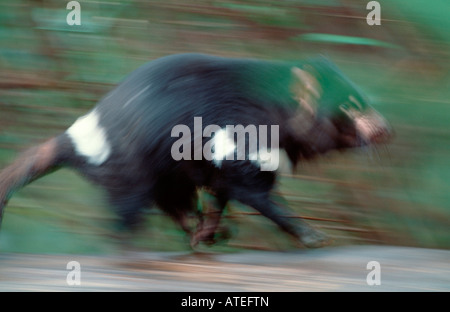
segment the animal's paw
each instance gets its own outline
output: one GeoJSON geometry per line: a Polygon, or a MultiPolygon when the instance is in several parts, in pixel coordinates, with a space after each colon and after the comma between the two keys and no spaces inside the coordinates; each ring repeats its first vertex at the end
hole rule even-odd
{"type": "Polygon", "coordinates": [[[323,232],[316,230],[312,228],[309,228],[309,229],[303,232],[300,238],[300,241],[303,246],[310,248],[318,248],[326,246],[332,243],[333,240],[323,232]]]}
{"type": "Polygon", "coordinates": [[[221,226],[215,230],[211,229],[202,229],[197,231],[191,238],[190,244],[193,249],[201,242],[209,246],[213,245],[214,244],[219,241],[228,240],[231,236],[231,232],[229,228],[227,227],[221,226]]]}

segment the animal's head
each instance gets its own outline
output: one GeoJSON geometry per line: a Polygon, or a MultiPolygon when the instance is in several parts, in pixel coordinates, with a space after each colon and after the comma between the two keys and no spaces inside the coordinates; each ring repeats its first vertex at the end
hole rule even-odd
{"type": "Polygon", "coordinates": [[[351,148],[386,142],[392,135],[392,131],[386,120],[370,105],[366,96],[333,64],[324,58],[309,61],[305,66],[291,68],[295,83],[292,84],[292,91],[300,106],[299,115],[290,121],[294,130],[301,133],[302,141],[306,142],[311,154],[325,153],[329,150],[351,148]]]}

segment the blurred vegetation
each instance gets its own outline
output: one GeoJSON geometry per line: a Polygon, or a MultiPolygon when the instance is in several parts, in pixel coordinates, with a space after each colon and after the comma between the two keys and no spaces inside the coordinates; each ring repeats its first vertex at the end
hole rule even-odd
{"type": "MultiPolygon", "coordinates": [[[[24,148],[63,131],[127,74],[145,62],[171,53],[198,52],[229,56],[293,60],[321,53],[328,56],[369,95],[375,107],[389,120],[396,132],[395,140],[386,147],[329,155],[312,163],[302,164],[295,175],[282,177],[279,190],[296,212],[334,237],[336,244],[388,244],[450,249],[450,126],[450,84],[449,65],[450,39],[449,4],[447,0],[422,1],[416,0],[381,1],[381,26],[367,26],[367,2],[358,0],[223,1],[207,0],[195,1],[165,0],[81,1],[81,26],[70,26],[66,24],[67,2],[58,0],[17,0],[0,2],[0,168],[5,166],[24,148]]],[[[68,170],[62,170],[32,184],[15,195],[7,208],[0,236],[1,252],[29,252],[88,253],[109,252],[114,246],[110,238],[114,218],[104,201],[102,191],[68,170]]],[[[227,209],[225,222],[234,234],[227,244],[219,244],[209,250],[235,250],[241,248],[288,249],[294,246],[287,236],[262,217],[253,215],[249,208],[233,203],[227,209]]],[[[183,233],[165,216],[151,212],[147,219],[147,227],[135,237],[136,245],[151,250],[186,250],[188,245],[183,233]]]]}

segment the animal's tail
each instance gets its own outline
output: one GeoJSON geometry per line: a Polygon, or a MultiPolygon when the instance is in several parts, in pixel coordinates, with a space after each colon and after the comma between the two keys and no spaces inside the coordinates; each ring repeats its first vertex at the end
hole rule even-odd
{"type": "Polygon", "coordinates": [[[71,147],[67,143],[67,137],[62,135],[50,139],[42,144],[31,148],[26,151],[17,159],[11,164],[0,172],[0,224],[3,217],[4,208],[14,192],[35,180],[59,168],[64,162],[67,156],[67,149],[71,147]]]}

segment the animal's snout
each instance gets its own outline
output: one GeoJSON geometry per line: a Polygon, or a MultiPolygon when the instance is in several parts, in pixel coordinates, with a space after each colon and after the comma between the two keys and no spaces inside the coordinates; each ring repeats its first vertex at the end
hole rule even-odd
{"type": "Polygon", "coordinates": [[[356,130],[358,134],[366,144],[374,144],[385,143],[389,141],[393,136],[394,132],[392,128],[384,118],[374,109],[370,109],[370,110],[359,116],[355,117],[354,121],[356,130]]]}
{"type": "Polygon", "coordinates": [[[376,130],[373,135],[369,139],[371,143],[375,143],[377,144],[381,143],[385,143],[389,141],[394,135],[394,133],[391,127],[390,126],[386,126],[376,130]]]}

